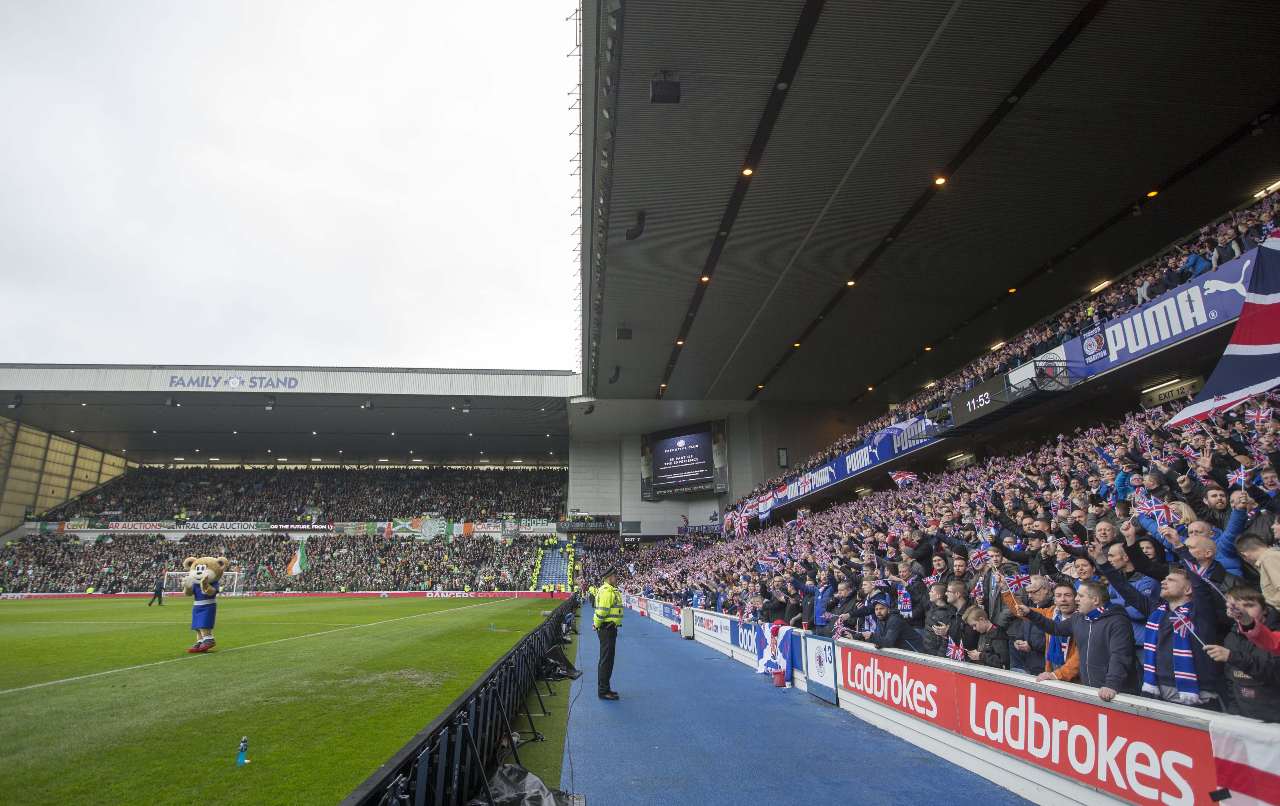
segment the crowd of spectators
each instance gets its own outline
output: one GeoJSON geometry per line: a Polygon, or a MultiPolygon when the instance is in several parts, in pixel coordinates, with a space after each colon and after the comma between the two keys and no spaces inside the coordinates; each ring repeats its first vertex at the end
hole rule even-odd
{"type": "Polygon", "coordinates": [[[373,521],[433,514],[456,521],[496,518],[499,514],[512,517],[556,519],[563,511],[567,482],[566,471],[546,469],[460,469],[452,468],[386,469],[346,469],[138,468],[110,482],[99,489],[50,510],[41,519],[47,521],[68,521],[112,512],[111,520],[160,521],[175,519],[206,521],[258,521],[271,523],[373,521]]]}
{"type": "Polygon", "coordinates": [[[227,556],[230,571],[241,573],[241,591],[446,590],[528,590],[540,538],[525,535],[509,539],[484,536],[428,540],[399,536],[351,536],[320,533],[305,538],[306,570],[289,576],[288,565],[299,548],[299,540],[283,534],[192,534],[173,541],[161,535],[121,534],[86,542],[74,537],[33,536],[9,541],[0,550],[0,593],[60,593],[149,591],[166,572],[180,571],[187,556],[227,556]]]}
{"type": "Polygon", "coordinates": [[[862,425],[796,465],[783,474],[762,483],[748,494],[749,498],[776,487],[792,474],[810,470],[861,446],[871,436],[894,423],[926,415],[957,395],[992,377],[1008,371],[1079,335],[1094,325],[1107,322],[1255,248],[1275,230],[1280,216],[1280,192],[1276,192],[1212,225],[1202,228],[1196,235],[1165,252],[1117,282],[1073,304],[1003,344],[999,349],[987,352],[902,402],[897,408],[862,425]]]}
{"type": "Polygon", "coordinates": [[[778,525],[672,556],[623,579],[625,589],[754,619],[777,620],[834,635],[1092,686],[1104,701],[1124,692],[1280,722],[1280,534],[1280,494],[1277,405],[1280,395],[1269,394],[1201,424],[1174,431],[1161,427],[1178,405],[1130,413],[1121,421],[1061,434],[1029,451],[938,474],[833,506],[790,525],[778,525]]]}

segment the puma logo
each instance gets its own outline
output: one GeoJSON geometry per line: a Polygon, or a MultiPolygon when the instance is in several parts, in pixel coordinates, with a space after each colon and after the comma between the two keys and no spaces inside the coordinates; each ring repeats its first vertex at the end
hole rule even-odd
{"type": "Polygon", "coordinates": [[[1242,267],[1239,280],[1233,284],[1218,280],[1209,280],[1204,283],[1204,291],[1205,295],[1217,292],[1236,291],[1243,297],[1247,297],[1247,290],[1244,283],[1244,277],[1252,260],[1246,260],[1242,267]]]}

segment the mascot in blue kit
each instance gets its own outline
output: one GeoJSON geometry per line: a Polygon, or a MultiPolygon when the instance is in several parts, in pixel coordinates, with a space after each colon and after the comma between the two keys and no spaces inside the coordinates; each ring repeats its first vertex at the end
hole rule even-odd
{"type": "Polygon", "coordinates": [[[187,649],[187,653],[202,653],[213,649],[216,644],[213,634],[213,630],[216,618],[216,600],[220,587],[220,580],[229,564],[225,557],[187,557],[184,561],[184,569],[188,572],[182,581],[182,587],[185,595],[194,597],[191,626],[197,635],[196,643],[187,649]]]}

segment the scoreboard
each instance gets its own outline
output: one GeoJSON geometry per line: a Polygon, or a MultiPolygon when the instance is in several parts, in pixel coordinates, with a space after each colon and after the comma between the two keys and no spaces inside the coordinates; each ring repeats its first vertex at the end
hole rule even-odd
{"type": "Polygon", "coordinates": [[[951,411],[954,424],[960,426],[992,413],[1008,405],[1010,401],[1006,386],[1006,374],[1001,374],[951,398],[951,411]]]}

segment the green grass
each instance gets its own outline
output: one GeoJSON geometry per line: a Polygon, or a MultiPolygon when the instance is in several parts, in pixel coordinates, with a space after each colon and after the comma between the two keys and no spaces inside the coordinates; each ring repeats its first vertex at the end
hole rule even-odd
{"type": "Polygon", "coordinates": [[[216,630],[219,648],[205,655],[188,655],[190,603],[174,597],[164,608],[145,606],[144,600],[33,600],[0,602],[0,800],[7,804],[77,802],[101,804],[177,803],[250,804],[335,804],[445,708],[516,641],[541,621],[546,599],[221,599],[216,630]],[[249,736],[251,765],[233,766],[240,736],[249,736]]]}

